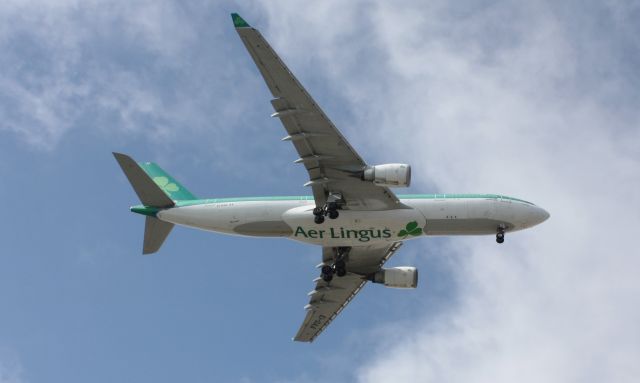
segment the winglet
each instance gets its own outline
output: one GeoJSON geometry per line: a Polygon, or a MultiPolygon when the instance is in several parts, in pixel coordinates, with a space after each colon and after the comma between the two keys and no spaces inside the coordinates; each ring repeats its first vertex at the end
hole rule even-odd
{"type": "Polygon", "coordinates": [[[231,16],[235,27],[238,28],[247,28],[251,26],[240,16],[240,15],[236,13],[232,13],[231,16]]]}

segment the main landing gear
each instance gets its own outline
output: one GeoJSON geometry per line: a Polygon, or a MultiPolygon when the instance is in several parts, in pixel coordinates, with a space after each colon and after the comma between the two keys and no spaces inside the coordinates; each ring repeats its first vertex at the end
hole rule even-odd
{"type": "Polygon", "coordinates": [[[317,207],[313,209],[314,218],[314,222],[317,224],[321,224],[324,222],[325,218],[325,212],[323,207],[317,207]]]}
{"type": "Polygon", "coordinates": [[[505,234],[505,230],[506,230],[505,226],[501,224],[501,225],[498,226],[496,237],[496,242],[500,244],[504,242],[505,234]]]}
{"type": "Polygon", "coordinates": [[[326,215],[331,219],[335,219],[339,217],[339,210],[340,206],[344,201],[339,193],[330,193],[326,203],[323,207],[317,207],[313,209],[314,221],[317,224],[323,224],[326,215]]]}
{"type": "Polygon", "coordinates": [[[330,282],[333,278],[334,274],[341,278],[347,274],[346,267],[346,259],[351,248],[349,247],[339,247],[335,248],[336,254],[334,263],[331,265],[324,265],[321,270],[321,278],[326,282],[330,282]]]}

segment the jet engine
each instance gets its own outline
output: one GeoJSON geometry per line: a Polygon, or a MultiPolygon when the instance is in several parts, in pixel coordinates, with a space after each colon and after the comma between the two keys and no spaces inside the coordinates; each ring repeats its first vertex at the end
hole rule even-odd
{"type": "Polygon", "coordinates": [[[406,187],[410,186],[411,176],[411,167],[407,164],[385,164],[381,165],[378,165],[367,167],[362,174],[362,179],[366,181],[370,181],[376,184],[391,187],[406,187]]]}
{"type": "Polygon", "coordinates": [[[418,270],[414,267],[408,267],[396,267],[388,269],[382,269],[372,275],[370,279],[373,283],[378,283],[383,284],[387,287],[398,288],[416,288],[418,280],[418,270]]]}

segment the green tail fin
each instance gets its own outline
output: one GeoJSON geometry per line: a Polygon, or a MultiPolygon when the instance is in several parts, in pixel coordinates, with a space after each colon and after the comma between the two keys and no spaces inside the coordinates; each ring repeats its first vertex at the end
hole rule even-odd
{"type": "Polygon", "coordinates": [[[165,193],[173,200],[179,201],[184,200],[191,200],[198,199],[181,184],[156,164],[149,162],[144,163],[137,163],[144,171],[158,186],[165,193]]]}
{"type": "Polygon", "coordinates": [[[175,205],[174,201],[170,198],[132,158],[124,154],[114,152],[113,154],[137,195],[142,203],[146,206],[159,207],[157,208],[171,207],[175,205]]]}
{"type": "Polygon", "coordinates": [[[170,208],[175,206],[175,200],[188,200],[197,199],[194,195],[154,163],[137,163],[130,157],[124,154],[114,152],[113,154],[143,205],[131,207],[131,211],[146,215],[144,240],[143,245],[143,254],[150,254],[158,251],[173,228],[175,224],[161,220],[156,217],[156,213],[164,208],[170,208]]]}

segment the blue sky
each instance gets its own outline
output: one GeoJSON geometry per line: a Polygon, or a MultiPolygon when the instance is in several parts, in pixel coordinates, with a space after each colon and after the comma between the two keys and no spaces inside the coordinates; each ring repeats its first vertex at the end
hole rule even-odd
{"type": "Polygon", "coordinates": [[[640,99],[638,5],[633,2],[534,2],[525,6],[502,2],[403,1],[398,6],[374,1],[296,3],[291,1],[211,2],[138,1],[125,3],[64,0],[56,1],[4,2],[0,7],[0,169],[3,180],[0,265],[0,383],[34,382],[317,381],[332,379],[355,381],[591,381],[634,381],[640,373],[637,361],[640,356],[638,260],[634,240],[640,225],[638,192],[640,99]],[[389,264],[418,266],[422,282],[414,292],[368,286],[319,339],[310,345],[290,341],[300,324],[320,253],[318,248],[284,240],[239,238],[176,228],[158,255],[141,256],[143,219],[127,210],[138,201],[110,153],[115,150],[161,165],[199,197],[307,194],[305,169],[291,163],[297,157],[278,121],[270,118],[269,93],[233,28],[229,15],[234,10],[258,27],[360,154],[370,163],[405,162],[413,164],[414,184],[407,192],[496,192],[534,201],[549,210],[553,218],[540,227],[508,237],[504,246],[496,247],[493,238],[432,238],[407,243],[389,264]]]}

